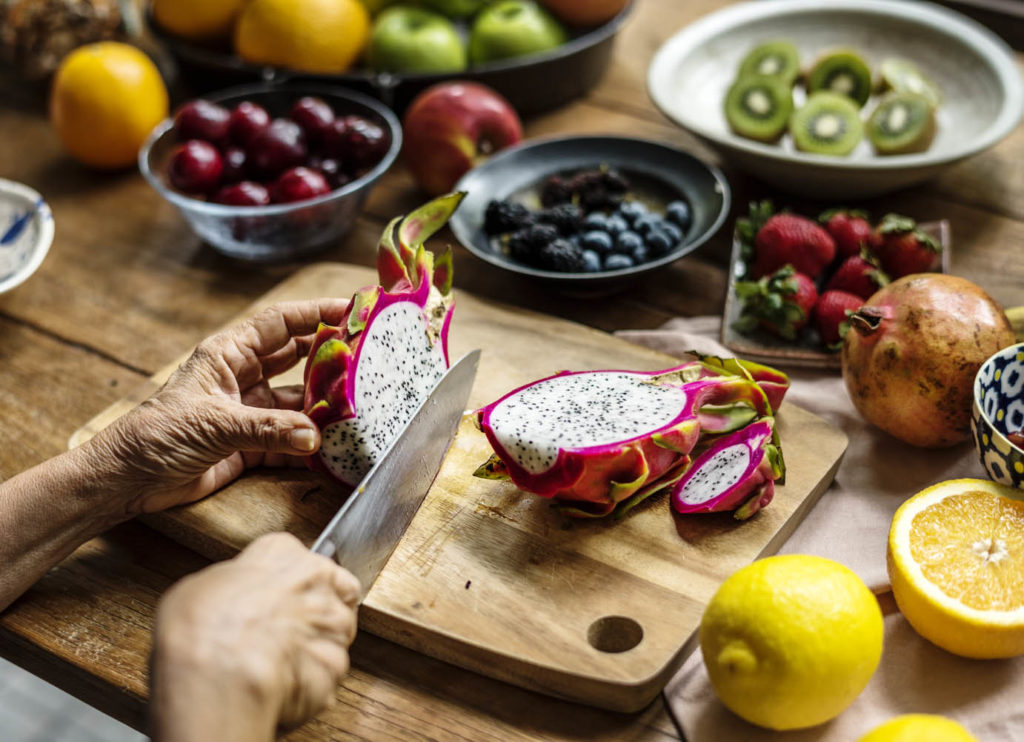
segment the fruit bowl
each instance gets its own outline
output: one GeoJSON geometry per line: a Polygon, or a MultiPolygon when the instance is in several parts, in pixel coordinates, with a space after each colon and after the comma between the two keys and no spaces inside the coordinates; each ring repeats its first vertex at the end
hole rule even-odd
{"type": "Polygon", "coordinates": [[[1003,349],[986,360],[977,373],[974,383],[974,398],[971,423],[973,439],[982,464],[991,480],[1024,490],[1024,448],[1010,441],[1008,434],[1024,430],[1024,342],[1003,349]]]}
{"type": "Polygon", "coordinates": [[[501,152],[464,175],[455,188],[469,193],[449,223],[456,239],[477,257],[501,269],[545,283],[565,293],[590,296],[608,294],[627,289],[642,276],[658,270],[697,249],[715,234],[725,221],[731,202],[729,185],[720,171],[685,152],[657,142],[630,138],[593,136],[535,140],[501,152]],[[626,268],[588,272],[561,272],[537,268],[512,259],[502,248],[500,241],[489,236],[484,229],[486,211],[490,201],[510,199],[526,204],[539,203],[538,188],[548,176],[605,167],[619,171],[635,184],[637,198],[652,207],[661,207],[675,200],[687,201],[691,215],[691,223],[684,238],[659,257],[626,268]]]}
{"type": "Polygon", "coordinates": [[[139,166],[143,175],[158,193],[177,208],[197,235],[223,254],[236,258],[259,261],[280,261],[307,257],[337,242],[353,224],[374,184],[392,164],[400,151],[402,139],[400,123],[391,111],[374,99],[359,93],[332,86],[259,84],[229,89],[204,97],[209,101],[229,107],[244,101],[251,101],[265,108],[272,117],[283,116],[301,96],[315,96],[327,102],[337,115],[359,115],[379,125],[390,139],[387,152],[376,165],[356,179],[323,195],[308,200],[257,206],[224,205],[189,196],[171,187],[167,173],[172,151],[179,143],[171,119],[164,120],[151,134],[139,152],[139,166]]]}
{"type": "Polygon", "coordinates": [[[247,63],[229,51],[207,47],[174,37],[149,18],[149,27],[175,58],[184,80],[197,92],[262,80],[278,82],[299,81],[341,85],[375,97],[400,114],[418,93],[437,83],[456,79],[481,83],[499,91],[522,116],[550,110],[584,94],[599,82],[611,61],[614,40],[635,5],[631,1],[615,18],[595,28],[571,30],[568,42],[548,52],[509,60],[476,65],[459,73],[387,73],[358,69],[339,75],[324,75],[247,63]]]}
{"type": "Polygon", "coordinates": [[[54,236],[54,220],[49,206],[38,192],[20,183],[0,178],[0,295],[20,285],[34,273],[46,257],[54,236]]]}
{"type": "MultiPolygon", "coordinates": [[[[655,104],[676,124],[698,136],[736,166],[791,192],[815,198],[847,199],[873,196],[918,183],[997,143],[1017,126],[1024,108],[1024,88],[1011,51],[996,35],[958,13],[928,3],[887,0],[777,0],[736,4],[700,19],[669,39],[657,53],[648,71],[648,90],[655,104]],[[874,72],[882,59],[899,56],[911,60],[926,72],[944,92],[934,140],[925,152],[877,156],[864,140],[846,158],[797,151],[787,137],[779,144],[768,144],[741,137],[729,130],[722,104],[742,58],[757,44],[773,39],[790,39],[796,46],[804,65],[824,50],[850,46],[862,54],[874,72]]],[[[871,112],[870,102],[861,115],[871,112]]]]}

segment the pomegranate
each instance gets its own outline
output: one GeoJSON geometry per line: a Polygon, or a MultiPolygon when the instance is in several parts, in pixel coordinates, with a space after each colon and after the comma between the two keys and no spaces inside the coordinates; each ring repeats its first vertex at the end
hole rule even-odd
{"type": "Polygon", "coordinates": [[[877,291],[850,319],[850,330],[845,337],[842,352],[842,375],[855,408],[870,422],[911,445],[934,448],[951,446],[969,438],[973,380],[981,364],[994,353],[1016,341],[1010,324],[999,305],[974,283],[956,276],[929,273],[906,276],[877,291]]]}

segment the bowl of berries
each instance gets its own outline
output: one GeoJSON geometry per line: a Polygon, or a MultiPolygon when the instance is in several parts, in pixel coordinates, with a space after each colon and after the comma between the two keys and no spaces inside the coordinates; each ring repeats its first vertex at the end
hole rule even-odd
{"type": "Polygon", "coordinates": [[[139,152],[139,168],[149,183],[179,210],[197,236],[225,255],[246,260],[277,261],[304,258],[337,243],[354,222],[375,182],[392,165],[401,147],[401,125],[391,111],[371,97],[336,87],[311,85],[279,86],[262,84],[238,87],[186,103],[154,130],[139,152]]]}
{"type": "Polygon", "coordinates": [[[449,224],[457,239],[476,256],[504,270],[543,281],[567,293],[597,295],[624,290],[642,276],[659,269],[700,247],[721,227],[730,208],[730,190],[721,171],[680,150],[656,142],[618,137],[572,137],[536,141],[503,151],[467,173],[455,187],[469,193],[449,224]]]}

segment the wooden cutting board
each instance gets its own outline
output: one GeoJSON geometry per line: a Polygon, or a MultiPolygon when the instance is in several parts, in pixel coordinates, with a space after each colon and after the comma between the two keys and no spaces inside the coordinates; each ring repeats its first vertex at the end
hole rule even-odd
{"type": "MultiPolygon", "coordinates": [[[[777,416],[789,474],[771,505],[743,524],[725,514],[676,516],[664,495],[653,498],[623,520],[566,520],[541,499],[521,492],[508,483],[476,479],[471,473],[491,453],[485,439],[466,419],[422,507],[360,609],[360,629],[461,666],[545,693],[619,711],[637,711],[654,698],[694,645],[702,609],[719,584],[737,568],[777,550],[831,482],[847,443],[844,433],[804,410],[785,403],[777,416]]],[[[452,359],[477,346],[484,351],[470,403],[479,407],[521,384],[566,369],[626,368],[652,371],[677,364],[677,360],[586,327],[458,293],[449,346],[452,359]]],[[[340,491],[317,474],[294,470],[265,470],[248,475],[205,501],[147,518],[152,526],[212,559],[229,557],[262,533],[286,529],[310,544],[343,501],[340,491]]],[[[300,271],[257,302],[252,311],[278,300],[347,295],[377,279],[370,269],[339,264],[318,264],[300,271]]],[[[177,362],[153,376],[152,383],[101,413],[73,436],[71,446],[84,441],[150,394],[177,367],[177,362]]],[[[301,367],[280,380],[282,384],[301,382],[301,367]]]]}

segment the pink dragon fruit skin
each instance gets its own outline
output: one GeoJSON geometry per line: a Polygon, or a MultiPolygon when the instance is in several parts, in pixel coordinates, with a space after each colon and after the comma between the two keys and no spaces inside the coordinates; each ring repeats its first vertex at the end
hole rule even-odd
{"type": "Polygon", "coordinates": [[[746,519],[771,502],[774,494],[774,483],[781,475],[778,450],[773,443],[774,423],[773,418],[765,418],[718,439],[694,460],[683,476],[672,486],[671,501],[673,509],[680,514],[707,512],[734,511],[737,519],[746,519]]]}
{"type": "Polygon", "coordinates": [[[349,486],[355,486],[419,406],[448,367],[447,338],[454,302],[450,292],[452,275],[450,251],[436,260],[421,243],[443,226],[464,195],[451,193],[427,204],[403,219],[393,220],[384,231],[378,250],[377,263],[381,284],[357,291],[340,326],[321,325],[312,344],[304,374],[306,412],[322,431],[322,449],[306,459],[309,466],[349,486]]]}
{"type": "Polygon", "coordinates": [[[614,511],[621,503],[627,508],[678,478],[706,423],[716,432],[723,433],[734,428],[714,429],[716,423],[738,424],[715,413],[705,421],[702,410],[705,406],[727,406],[741,403],[760,416],[772,414],[765,393],[752,380],[730,375],[713,376],[697,361],[677,367],[651,373],[628,371],[563,372],[520,387],[477,412],[477,422],[496,453],[475,474],[484,478],[510,479],[519,489],[558,501],[567,515],[599,517],[614,511]]]}

